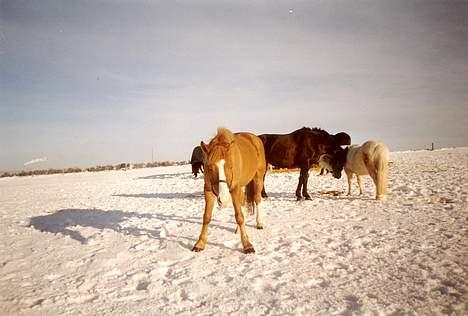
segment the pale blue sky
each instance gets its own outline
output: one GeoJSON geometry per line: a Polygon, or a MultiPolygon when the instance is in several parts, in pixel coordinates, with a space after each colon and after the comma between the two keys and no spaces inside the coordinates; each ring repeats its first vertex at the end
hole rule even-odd
{"type": "Polygon", "coordinates": [[[213,0],[189,1],[125,1],[119,0],[65,1],[43,1],[0,0],[0,170],[19,170],[28,160],[46,156],[48,161],[31,167],[39,168],[85,166],[110,163],[150,161],[153,147],[156,160],[189,160],[193,146],[212,137],[218,126],[257,133],[285,133],[304,126],[321,127],[333,133],[347,131],[355,144],[373,138],[386,142],[392,150],[426,148],[433,142],[439,147],[468,145],[468,1],[444,0],[335,1],[331,0],[277,1],[235,1],[213,0]]]}

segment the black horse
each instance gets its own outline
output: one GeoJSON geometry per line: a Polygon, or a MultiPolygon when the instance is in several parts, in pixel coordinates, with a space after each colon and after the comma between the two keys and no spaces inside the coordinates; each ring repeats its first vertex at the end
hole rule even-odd
{"type": "Polygon", "coordinates": [[[205,155],[202,150],[200,146],[197,146],[193,149],[191,158],[192,172],[196,178],[200,170],[203,174],[204,170],[204,165],[205,155]]]}
{"type": "MultiPolygon", "coordinates": [[[[340,145],[349,145],[351,142],[351,138],[348,134],[341,132],[333,135],[319,128],[312,128],[304,127],[288,134],[265,134],[259,135],[263,142],[265,150],[266,162],[276,167],[283,168],[300,168],[300,173],[299,182],[296,191],[297,200],[304,198],[309,201],[311,198],[307,191],[307,186],[309,174],[309,170],[312,164],[318,163],[320,156],[324,154],[330,154],[335,155],[343,150],[340,145]]],[[[267,197],[264,187],[261,196],[267,197]]]]}

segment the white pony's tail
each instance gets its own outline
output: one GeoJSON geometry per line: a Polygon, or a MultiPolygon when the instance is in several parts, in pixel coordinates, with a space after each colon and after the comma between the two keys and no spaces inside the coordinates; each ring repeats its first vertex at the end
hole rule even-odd
{"type": "Polygon", "coordinates": [[[387,184],[388,186],[387,179],[388,168],[389,152],[387,146],[383,144],[379,144],[376,149],[375,165],[377,173],[377,198],[381,197],[387,193],[387,184]]]}

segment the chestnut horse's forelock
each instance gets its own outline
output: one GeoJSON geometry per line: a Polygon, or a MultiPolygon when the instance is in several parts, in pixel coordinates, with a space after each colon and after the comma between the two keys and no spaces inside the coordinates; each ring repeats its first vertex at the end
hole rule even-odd
{"type": "MultiPolygon", "coordinates": [[[[208,146],[207,160],[207,164],[213,164],[217,162],[222,159],[227,161],[230,148],[234,143],[234,134],[227,129],[223,128],[218,128],[217,134],[210,142],[208,146]]],[[[212,184],[218,184],[220,183],[219,179],[211,179],[212,175],[210,173],[209,176],[212,184]]]]}
{"type": "MultiPolygon", "coordinates": [[[[205,171],[205,177],[208,177],[210,181],[209,181],[212,185],[216,185],[223,182],[227,184],[226,180],[219,180],[219,172],[217,177],[215,180],[215,176],[211,169],[213,165],[215,165],[218,161],[222,160],[227,160],[227,158],[230,146],[232,143],[229,144],[225,143],[215,143],[213,146],[212,141],[210,145],[209,151],[207,156],[207,160],[208,172],[205,171]]],[[[216,196],[218,193],[216,189],[215,189],[216,196]]]]}

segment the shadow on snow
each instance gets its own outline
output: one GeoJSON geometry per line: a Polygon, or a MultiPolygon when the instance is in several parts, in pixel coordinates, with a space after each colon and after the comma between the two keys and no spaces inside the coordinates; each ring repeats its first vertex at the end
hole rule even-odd
{"type": "MultiPolygon", "coordinates": [[[[74,227],[91,227],[100,230],[108,229],[125,235],[136,236],[148,236],[149,238],[170,240],[172,238],[185,248],[192,249],[186,244],[179,241],[182,238],[194,243],[195,239],[167,234],[164,238],[160,236],[162,230],[158,229],[148,229],[135,226],[127,227],[124,223],[131,219],[156,220],[162,221],[154,224],[159,225],[172,221],[185,223],[196,224],[197,226],[195,238],[202,224],[202,217],[183,217],[175,215],[151,214],[147,214],[132,212],[128,212],[117,210],[83,209],[64,209],[51,214],[34,217],[30,218],[30,226],[42,232],[47,232],[67,236],[83,244],[87,243],[89,240],[78,231],[71,229],[74,227]]],[[[210,227],[226,230],[230,232],[234,232],[235,227],[229,227],[221,225],[212,220],[210,227]]],[[[220,247],[227,248],[223,245],[215,244],[220,247]]]]}
{"type": "Polygon", "coordinates": [[[181,173],[176,173],[158,174],[149,176],[139,177],[137,179],[151,180],[154,179],[163,179],[182,178],[180,179],[190,178],[195,179],[191,172],[179,172],[181,173]]]}
{"type": "Polygon", "coordinates": [[[175,199],[194,198],[203,197],[203,193],[201,192],[196,192],[192,193],[152,193],[146,194],[140,193],[142,194],[115,194],[111,196],[117,197],[138,198],[144,198],[165,199],[175,199]]]}

